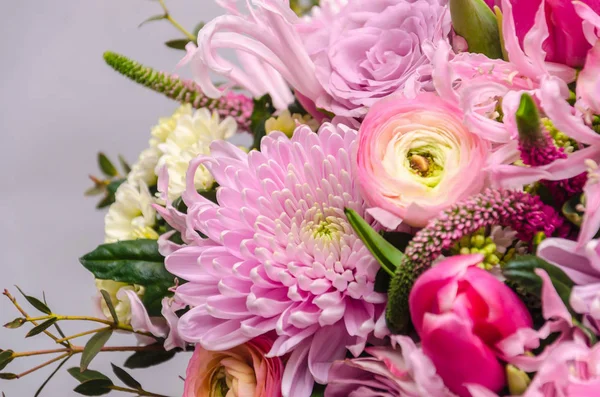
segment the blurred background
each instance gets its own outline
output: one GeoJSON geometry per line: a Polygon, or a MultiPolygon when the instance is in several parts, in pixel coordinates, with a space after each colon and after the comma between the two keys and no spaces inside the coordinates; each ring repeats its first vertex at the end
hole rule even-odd
{"type": "MultiPolygon", "coordinates": [[[[99,174],[96,159],[97,152],[102,151],[114,158],[120,153],[132,164],[147,145],[151,128],[160,117],[171,115],[177,104],[127,80],[104,64],[102,53],[106,50],[116,51],[157,69],[171,71],[184,53],[164,46],[165,41],[181,38],[181,34],[164,20],[137,27],[145,18],[162,13],[158,2],[147,0],[73,0],[51,1],[29,0],[12,1],[2,0],[3,25],[0,40],[1,59],[0,66],[0,149],[0,209],[2,216],[0,232],[0,288],[7,288],[17,297],[16,284],[29,294],[41,297],[44,290],[49,305],[57,314],[92,315],[93,278],[76,260],[103,242],[103,212],[94,209],[99,197],[85,198],[82,193],[92,185],[87,174],[99,174]]],[[[189,353],[183,353],[167,363],[144,371],[130,370],[131,374],[149,391],[176,397],[182,394],[183,382],[178,376],[184,376],[189,353]]],[[[208,21],[222,12],[211,0],[166,0],[170,13],[190,31],[200,21],[208,21]]],[[[23,351],[57,348],[55,344],[43,334],[25,340],[24,336],[30,325],[17,330],[0,329],[0,349],[23,351]]],[[[16,381],[0,380],[0,389],[9,397],[31,397],[55,367],[49,366],[16,381]]],[[[77,355],[65,365],[40,395],[48,397],[78,396],[71,390],[78,384],[65,370],[80,363],[77,355]]],[[[101,353],[90,367],[111,376],[110,363],[121,366],[129,353],[101,353]]],[[[20,373],[44,361],[47,356],[15,360],[7,369],[14,373],[20,373]]],[[[20,315],[4,296],[0,296],[0,322],[5,323],[20,315]]],[[[108,345],[134,345],[134,337],[115,334],[108,345]]],[[[95,327],[80,323],[63,325],[69,334],[95,327]]],[[[114,392],[110,396],[125,396],[130,394],[114,392]]]]}

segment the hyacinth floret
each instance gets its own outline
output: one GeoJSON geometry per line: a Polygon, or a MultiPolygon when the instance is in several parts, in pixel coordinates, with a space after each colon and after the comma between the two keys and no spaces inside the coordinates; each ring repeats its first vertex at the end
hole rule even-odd
{"type": "Polygon", "coordinates": [[[250,119],[253,109],[253,100],[244,95],[230,92],[217,99],[210,98],[201,91],[197,84],[192,81],[183,79],[165,72],[158,71],[140,64],[122,55],[109,51],[104,54],[105,62],[119,73],[144,86],[162,94],[183,104],[189,103],[196,109],[205,108],[216,111],[223,118],[229,116],[233,117],[241,128],[247,130],[250,125],[250,119]]]}
{"type": "Polygon", "coordinates": [[[409,322],[408,297],[412,286],[417,277],[430,267],[435,259],[453,247],[453,245],[464,237],[486,227],[497,225],[510,228],[517,232],[517,239],[530,242],[539,231],[548,236],[562,233],[563,220],[553,208],[543,203],[539,197],[518,191],[489,189],[484,192],[452,207],[433,220],[423,229],[417,233],[405,251],[405,257],[392,280],[388,295],[387,318],[389,328],[394,332],[405,332],[409,322]]]}

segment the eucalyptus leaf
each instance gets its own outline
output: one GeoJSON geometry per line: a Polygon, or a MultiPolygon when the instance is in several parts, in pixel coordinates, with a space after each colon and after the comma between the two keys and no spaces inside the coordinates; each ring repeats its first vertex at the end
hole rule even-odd
{"type": "Polygon", "coordinates": [[[136,352],[132,355],[125,361],[124,366],[130,369],[147,368],[153,366],[158,365],[167,361],[171,359],[175,356],[176,352],[175,350],[168,351],[160,350],[149,350],[147,351],[142,351],[136,352]]]}
{"type": "Polygon", "coordinates": [[[108,292],[104,290],[100,290],[101,294],[111,314],[114,323],[116,324],[120,323],[114,306],[111,298],[108,292]]]}
{"type": "Polygon", "coordinates": [[[76,392],[83,395],[88,396],[98,396],[110,393],[112,389],[113,384],[110,380],[98,379],[90,380],[80,384],[73,390],[76,392]]]}
{"type": "Polygon", "coordinates": [[[119,379],[126,385],[134,389],[138,390],[142,390],[142,387],[140,383],[131,376],[131,375],[121,368],[111,363],[111,364],[113,371],[118,378],[119,379]]]}
{"type": "Polygon", "coordinates": [[[12,356],[14,352],[11,350],[5,350],[0,353],[0,370],[2,370],[13,360],[12,356]]]}
{"type": "Polygon", "coordinates": [[[26,319],[22,318],[17,318],[9,322],[4,325],[5,328],[14,329],[21,327],[26,321],[26,319]]]}
{"type": "Polygon", "coordinates": [[[68,373],[81,383],[91,380],[95,380],[99,379],[106,380],[111,380],[107,376],[97,371],[88,369],[82,372],[79,367],[72,367],[67,370],[68,373]]]}
{"type": "Polygon", "coordinates": [[[102,185],[95,185],[85,191],[84,194],[86,196],[95,196],[104,193],[105,189],[102,185]]]}
{"type": "Polygon", "coordinates": [[[28,338],[39,334],[46,330],[58,321],[57,317],[53,317],[39,324],[33,328],[26,334],[25,338],[28,338]]]}
{"type": "Polygon", "coordinates": [[[109,192],[96,206],[97,209],[100,209],[105,208],[109,206],[113,203],[115,202],[115,195],[109,192]]]}
{"type": "Polygon", "coordinates": [[[101,245],[91,252],[79,259],[82,265],[98,279],[105,280],[112,280],[129,284],[135,284],[145,286],[145,291],[142,300],[150,316],[159,316],[162,308],[161,299],[170,294],[169,288],[174,284],[175,277],[166,270],[164,264],[164,258],[158,251],[158,244],[156,240],[140,239],[101,245]]]}
{"type": "Polygon", "coordinates": [[[94,358],[101,350],[112,335],[113,332],[112,329],[106,329],[94,334],[86,344],[82,353],[80,367],[80,371],[85,371],[90,363],[94,358]]]}
{"type": "Polygon", "coordinates": [[[16,374],[12,373],[0,373],[0,379],[7,380],[11,380],[18,379],[18,377],[16,374]]]}
{"type": "Polygon", "coordinates": [[[100,168],[100,169],[106,176],[113,177],[118,175],[118,171],[114,165],[108,158],[104,153],[100,152],[98,154],[98,164],[100,168]]]}
{"type": "Polygon", "coordinates": [[[19,291],[32,306],[38,310],[46,314],[50,314],[52,313],[49,307],[38,299],[34,297],[26,295],[17,285],[16,287],[19,291]]]}
{"type": "Polygon", "coordinates": [[[366,246],[376,259],[384,270],[391,276],[394,274],[397,267],[401,262],[404,257],[404,254],[373,229],[360,215],[353,210],[346,208],[345,213],[350,224],[366,246]]]}

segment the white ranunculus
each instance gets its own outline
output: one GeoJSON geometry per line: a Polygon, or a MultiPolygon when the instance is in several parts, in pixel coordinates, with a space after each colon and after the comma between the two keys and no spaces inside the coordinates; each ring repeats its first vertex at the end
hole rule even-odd
{"type": "MultiPolygon", "coordinates": [[[[126,294],[119,294],[120,291],[125,290],[129,290],[134,291],[139,298],[142,298],[145,292],[145,287],[135,284],[133,285],[121,282],[117,282],[112,280],[104,280],[96,279],[95,282],[97,290],[105,290],[110,297],[120,323],[127,324],[131,323],[131,304],[129,299],[126,294]]],[[[101,296],[99,296],[100,308],[105,317],[112,320],[112,316],[107,304],[101,296]]]]}

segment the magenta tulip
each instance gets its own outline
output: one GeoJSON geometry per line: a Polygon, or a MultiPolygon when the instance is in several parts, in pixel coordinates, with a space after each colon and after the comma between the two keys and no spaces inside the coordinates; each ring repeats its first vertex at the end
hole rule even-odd
{"type": "MultiPolygon", "coordinates": [[[[546,61],[564,64],[574,67],[580,67],[584,64],[587,52],[591,47],[585,38],[582,27],[582,20],[577,14],[571,0],[545,0],[546,23],[548,24],[549,36],[544,43],[543,48],[547,52],[546,61]]],[[[517,35],[522,45],[525,36],[534,24],[535,16],[543,0],[510,0],[513,10],[517,35]]],[[[595,12],[600,12],[600,0],[579,0],[592,8],[595,12]]],[[[494,0],[485,0],[488,5],[493,4],[494,0]]]]}
{"type": "Polygon", "coordinates": [[[452,391],[462,397],[471,396],[465,385],[478,384],[498,393],[505,384],[504,368],[498,361],[494,348],[495,344],[519,329],[532,326],[532,320],[525,306],[512,290],[489,273],[476,266],[483,260],[483,256],[478,255],[455,256],[444,260],[418,278],[410,294],[410,308],[412,320],[416,330],[421,338],[423,351],[432,361],[447,387],[452,391]]]}

